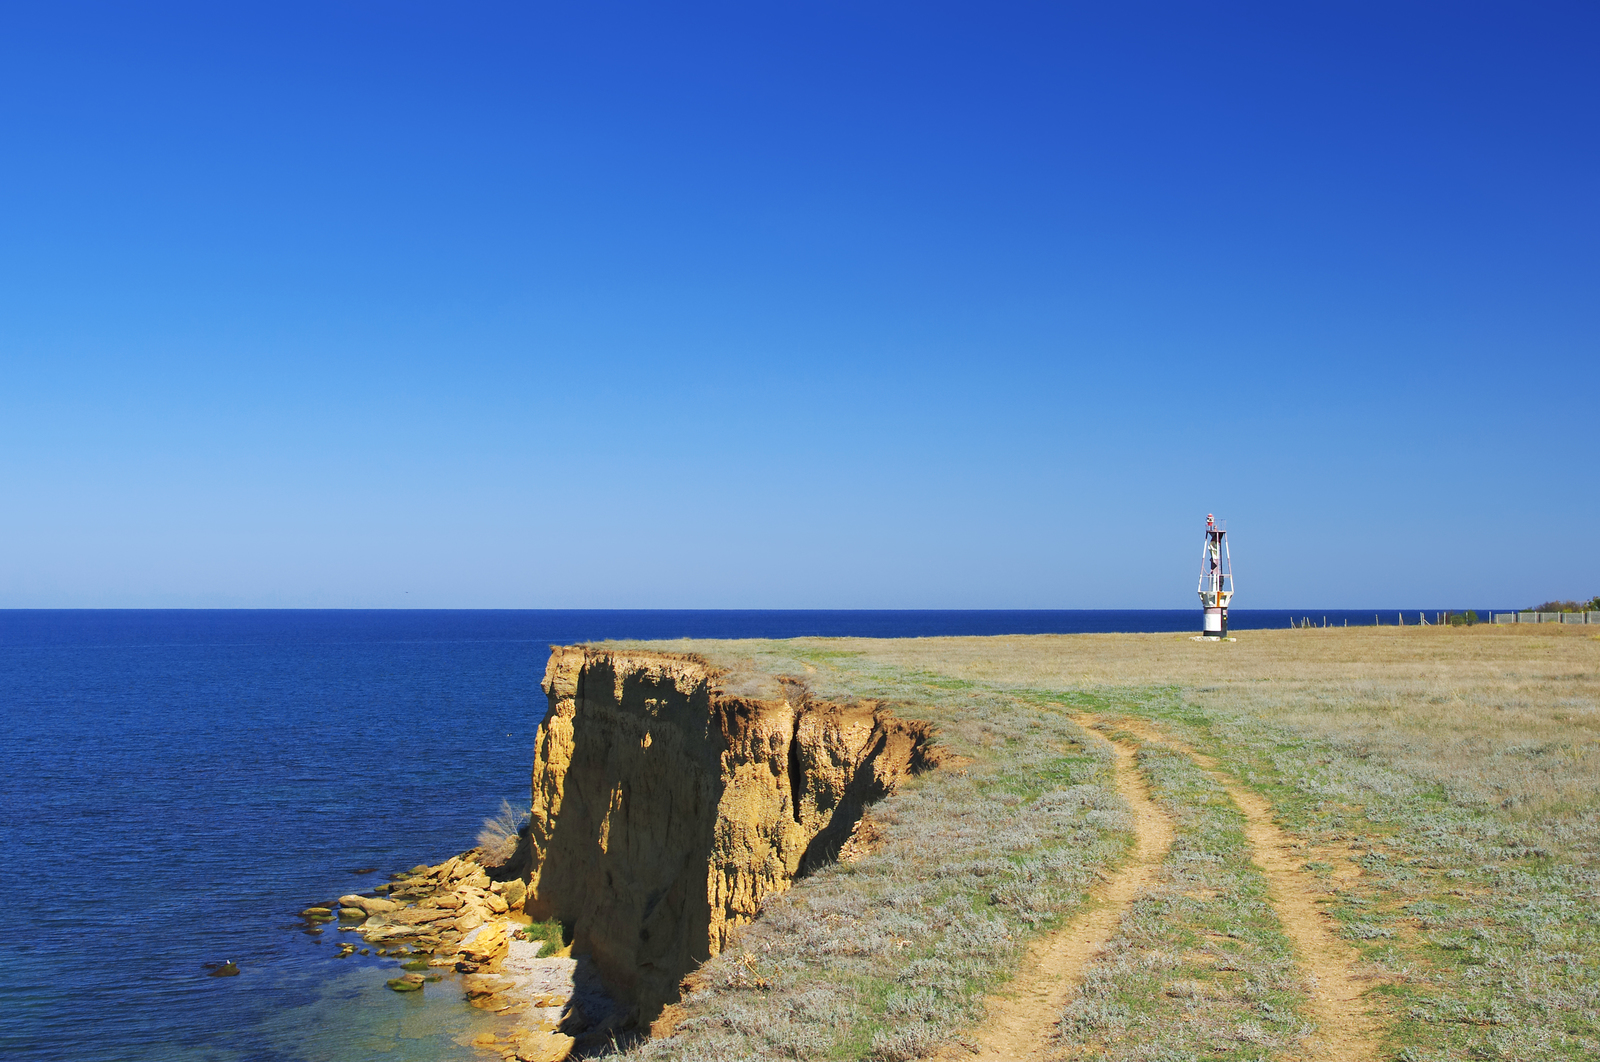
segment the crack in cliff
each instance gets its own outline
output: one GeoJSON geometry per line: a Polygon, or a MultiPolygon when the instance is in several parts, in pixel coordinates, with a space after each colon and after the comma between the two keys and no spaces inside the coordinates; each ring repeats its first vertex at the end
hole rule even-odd
{"type": "Polygon", "coordinates": [[[786,756],[790,794],[790,807],[793,821],[797,824],[802,824],[802,798],[805,788],[805,772],[801,760],[799,742],[791,738],[786,756]]]}

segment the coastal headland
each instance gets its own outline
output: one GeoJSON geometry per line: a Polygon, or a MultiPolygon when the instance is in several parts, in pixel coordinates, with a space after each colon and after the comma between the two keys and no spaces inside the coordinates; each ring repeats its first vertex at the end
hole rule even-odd
{"type": "Polygon", "coordinates": [[[346,915],[369,941],[430,949],[429,962],[459,969],[476,1004],[507,1014],[507,1033],[475,1045],[509,1059],[625,1054],[641,1058],[1216,1058],[1220,1059],[1583,1058],[1600,1054],[1600,924],[1591,916],[1600,880],[1600,641],[1580,627],[1383,628],[1246,631],[1219,645],[1170,634],[643,643],[556,648],[544,680],[549,705],[532,751],[532,818],[514,855],[493,867],[472,854],[401,877],[382,896],[347,898],[346,915]]]}

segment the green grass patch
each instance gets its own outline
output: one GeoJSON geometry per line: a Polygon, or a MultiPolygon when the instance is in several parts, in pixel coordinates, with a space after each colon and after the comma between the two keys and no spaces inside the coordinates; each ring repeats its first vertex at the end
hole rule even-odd
{"type": "Polygon", "coordinates": [[[564,933],[562,924],[555,920],[536,922],[522,927],[517,931],[524,940],[544,942],[540,954],[548,955],[564,947],[570,940],[564,933]]]}

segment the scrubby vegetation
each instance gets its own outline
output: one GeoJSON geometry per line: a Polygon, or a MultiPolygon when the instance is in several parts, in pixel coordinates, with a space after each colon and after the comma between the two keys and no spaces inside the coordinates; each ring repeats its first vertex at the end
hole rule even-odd
{"type": "Polygon", "coordinates": [[[501,810],[495,815],[486,818],[477,836],[477,842],[482,851],[481,860],[485,866],[498,867],[510,860],[515,853],[529,819],[529,808],[513,806],[509,800],[502,800],[501,810]]]}
{"type": "Polygon", "coordinates": [[[570,943],[561,923],[554,919],[540,922],[534,922],[517,930],[515,935],[520,939],[533,942],[541,942],[543,946],[540,954],[547,956],[552,954],[570,943]]]}
{"type": "Polygon", "coordinates": [[[1600,594],[1586,602],[1566,601],[1546,601],[1526,611],[1538,612],[1565,612],[1600,611],[1600,594]]]}
{"type": "MultiPolygon", "coordinates": [[[[1095,873],[1120,859],[1128,838],[1103,751],[1070,721],[1074,711],[1139,721],[1215,759],[1219,768],[1269,802],[1280,828],[1304,851],[1297,867],[1358,957],[1384,1059],[1581,1059],[1600,1055],[1600,641],[1584,627],[1479,626],[1468,629],[1430,627],[1241,632],[1237,644],[1202,645],[1176,635],[693,644],[693,651],[755,673],[802,673],[819,695],[883,697],[941,724],[951,750],[972,758],[966,769],[929,773],[869,813],[879,846],[858,861],[824,868],[772,902],[731,950],[705,966],[679,1011],[675,1034],[631,1049],[646,1058],[913,1058],[966,1037],[1032,937],[1056,928],[1081,904],[1095,873]]],[[[1183,753],[1145,744],[1139,765],[1178,829],[1160,882],[1136,903],[1068,1006],[1050,1050],[1057,1058],[1303,1058],[1309,1025],[1305,980],[1240,837],[1239,808],[1183,753]]]]}

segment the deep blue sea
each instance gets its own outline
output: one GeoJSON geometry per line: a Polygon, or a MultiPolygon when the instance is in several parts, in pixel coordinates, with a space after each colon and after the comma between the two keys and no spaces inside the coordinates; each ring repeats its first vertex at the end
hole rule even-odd
{"type": "MultiPolygon", "coordinates": [[[[546,707],[539,685],[550,644],[613,638],[873,636],[1195,630],[1200,612],[1190,611],[0,611],[0,870],[9,922],[0,942],[0,1059],[21,1060],[296,1060],[300,1062],[481,1059],[463,1041],[490,1019],[465,1007],[448,981],[404,996],[382,986],[396,971],[386,959],[336,959],[337,929],[311,934],[296,915],[311,903],[369,887],[419,862],[435,862],[471,845],[478,826],[504,799],[527,800],[533,736],[546,707]],[[204,962],[236,961],[240,976],[213,979],[204,962]]],[[[1373,611],[1232,611],[1233,628],[1288,626],[1290,615],[1370,624],[1373,611]]]]}

